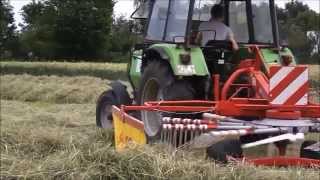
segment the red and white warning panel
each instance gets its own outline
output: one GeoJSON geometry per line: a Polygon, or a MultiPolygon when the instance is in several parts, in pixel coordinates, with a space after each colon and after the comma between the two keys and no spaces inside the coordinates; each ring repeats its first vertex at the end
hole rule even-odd
{"type": "Polygon", "coordinates": [[[309,90],[308,77],[309,75],[307,66],[302,66],[270,66],[270,75],[269,88],[270,92],[269,92],[271,100],[271,104],[278,105],[308,105],[308,88],[309,90]]]}

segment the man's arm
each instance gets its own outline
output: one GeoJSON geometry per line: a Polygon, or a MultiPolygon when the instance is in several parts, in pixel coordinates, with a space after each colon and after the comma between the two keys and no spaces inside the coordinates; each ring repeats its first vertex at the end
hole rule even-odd
{"type": "Polygon", "coordinates": [[[198,32],[196,37],[195,42],[196,44],[201,46],[202,42],[201,44],[202,40],[202,32],[198,32]]]}
{"type": "Polygon", "coordinates": [[[239,50],[239,48],[238,44],[235,39],[234,36],[234,35],[231,29],[229,31],[228,38],[229,40],[232,44],[232,49],[235,51],[239,50]]]}

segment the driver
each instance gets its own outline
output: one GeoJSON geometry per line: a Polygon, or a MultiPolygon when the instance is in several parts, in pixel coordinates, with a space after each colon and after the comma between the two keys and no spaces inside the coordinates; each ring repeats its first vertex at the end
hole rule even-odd
{"type": "Polygon", "coordinates": [[[239,49],[238,45],[235,39],[234,40],[234,35],[231,29],[223,23],[224,19],[223,6],[219,4],[217,4],[212,7],[211,12],[211,19],[207,22],[202,22],[199,27],[199,32],[197,36],[196,42],[200,45],[205,46],[209,40],[229,40],[232,44],[232,49],[235,51],[239,49]]]}

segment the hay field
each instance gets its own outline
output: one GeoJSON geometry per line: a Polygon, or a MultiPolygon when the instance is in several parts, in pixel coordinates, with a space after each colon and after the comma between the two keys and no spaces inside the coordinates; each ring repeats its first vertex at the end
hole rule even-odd
{"type": "Polygon", "coordinates": [[[112,132],[99,129],[95,127],[95,101],[98,94],[108,88],[107,83],[115,78],[102,78],[88,74],[81,74],[81,76],[73,76],[53,74],[49,76],[43,75],[11,73],[1,71],[1,83],[0,88],[1,98],[0,103],[1,117],[1,131],[0,146],[1,156],[0,179],[132,179],[222,179],[227,180],[231,179],[238,180],[254,179],[265,180],[272,179],[297,180],[320,179],[318,169],[284,168],[275,168],[255,167],[248,165],[239,165],[235,164],[224,166],[207,160],[203,157],[196,156],[190,152],[178,151],[175,156],[160,146],[136,148],[119,153],[115,152],[112,132]]]}

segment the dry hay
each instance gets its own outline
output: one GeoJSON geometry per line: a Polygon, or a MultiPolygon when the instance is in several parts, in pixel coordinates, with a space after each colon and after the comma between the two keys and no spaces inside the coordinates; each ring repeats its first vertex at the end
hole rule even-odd
{"type": "Polygon", "coordinates": [[[195,156],[192,152],[178,151],[174,156],[163,147],[159,146],[149,147],[138,147],[118,153],[114,149],[112,131],[106,131],[96,128],[94,122],[94,104],[51,104],[38,102],[32,103],[1,100],[1,120],[2,124],[1,135],[1,178],[6,179],[12,178],[41,179],[162,179],[238,179],[236,180],[255,179],[263,180],[271,179],[298,180],[318,179],[319,175],[317,169],[288,168],[260,168],[244,164],[237,164],[221,165],[205,159],[203,156],[195,156]]]}

